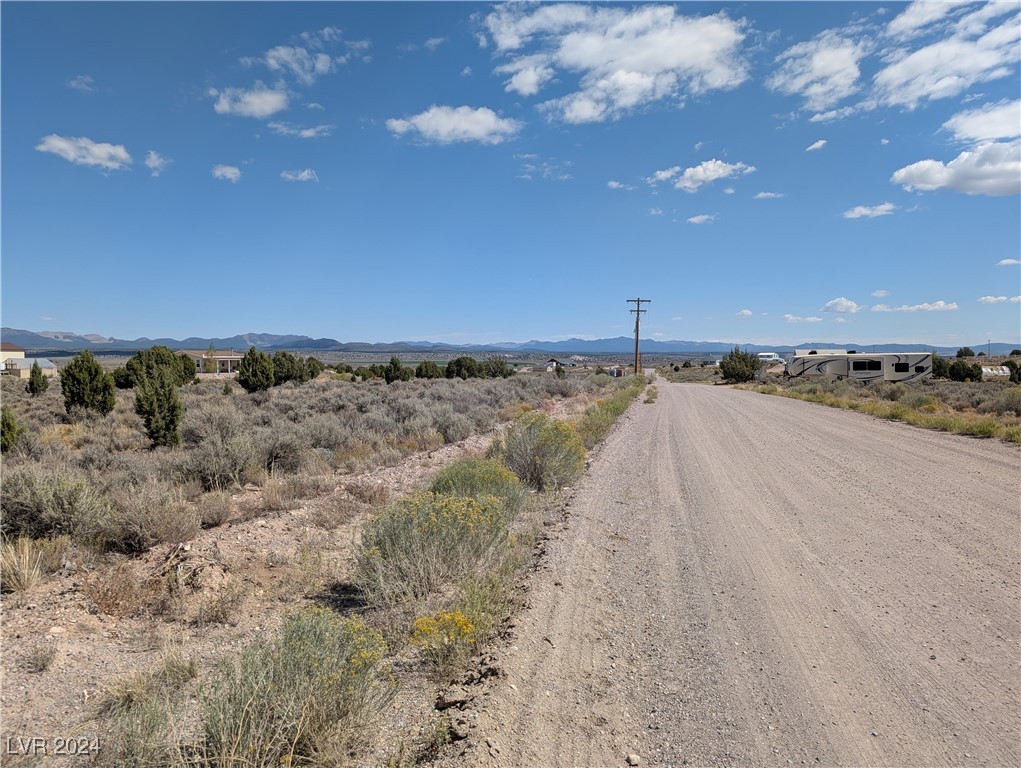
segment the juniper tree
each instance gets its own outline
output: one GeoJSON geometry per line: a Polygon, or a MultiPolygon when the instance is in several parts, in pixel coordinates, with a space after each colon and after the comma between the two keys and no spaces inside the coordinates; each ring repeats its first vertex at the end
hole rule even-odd
{"type": "Polygon", "coordinates": [[[147,435],[155,446],[177,446],[181,440],[179,428],[183,414],[183,407],[179,397],[177,384],[170,369],[159,367],[150,374],[144,376],[135,386],[135,411],[143,420],[144,427],[147,435]]]}
{"type": "Polygon", "coordinates": [[[29,380],[26,386],[26,391],[34,397],[43,393],[48,389],[49,381],[43,374],[38,361],[34,361],[32,365],[29,380]]]}
{"type": "Polygon", "coordinates": [[[248,392],[252,392],[268,390],[274,383],[274,373],[273,362],[269,355],[252,346],[239,363],[237,379],[238,384],[248,392]]]}
{"type": "Polygon", "coordinates": [[[69,414],[77,407],[103,415],[110,413],[116,405],[114,378],[110,373],[105,371],[89,350],[85,350],[73,358],[71,362],[60,372],[60,381],[66,410],[69,414]]]}

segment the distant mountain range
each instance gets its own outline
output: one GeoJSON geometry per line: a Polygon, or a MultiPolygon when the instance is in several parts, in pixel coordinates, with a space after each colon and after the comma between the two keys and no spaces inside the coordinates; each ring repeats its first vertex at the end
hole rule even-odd
{"type": "MultiPolygon", "coordinates": [[[[206,350],[211,345],[220,350],[246,350],[253,346],[265,351],[289,350],[312,354],[316,352],[405,354],[427,353],[479,354],[514,353],[518,354],[543,353],[590,355],[632,355],[634,347],[634,337],[620,337],[590,340],[574,338],[560,341],[533,340],[521,343],[512,342],[458,345],[425,341],[407,341],[387,343],[343,342],[327,338],[313,339],[307,336],[252,333],[223,338],[190,337],[182,340],[167,338],[123,340],[92,334],[81,335],[69,332],[35,332],[5,327],[0,329],[0,338],[39,354],[71,353],[86,349],[99,353],[130,352],[161,344],[172,349],[206,350]]],[[[944,347],[927,344],[839,344],[827,342],[806,342],[798,345],[740,345],[751,352],[773,351],[783,355],[797,348],[838,349],[856,349],[862,351],[890,352],[921,349],[934,350],[942,355],[953,355],[958,347],[944,347]]],[[[644,355],[696,354],[705,355],[720,355],[734,347],[732,342],[719,342],[642,339],[641,348],[644,355]]],[[[969,345],[977,352],[981,350],[993,355],[1005,355],[1020,345],[1001,343],[969,345]]]]}

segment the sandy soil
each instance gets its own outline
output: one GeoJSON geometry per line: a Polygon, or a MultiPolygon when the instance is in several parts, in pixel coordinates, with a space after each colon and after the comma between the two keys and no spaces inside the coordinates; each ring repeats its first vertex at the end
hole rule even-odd
{"type": "Polygon", "coordinates": [[[616,766],[638,758],[642,765],[1012,766],[1021,763],[1021,515],[1019,511],[1020,451],[1010,444],[931,432],[807,403],[727,388],[670,384],[660,380],[655,404],[635,403],[592,460],[592,469],[571,498],[561,529],[548,541],[544,569],[532,578],[528,605],[495,658],[503,673],[480,700],[466,762],[481,766],[616,766]]]}

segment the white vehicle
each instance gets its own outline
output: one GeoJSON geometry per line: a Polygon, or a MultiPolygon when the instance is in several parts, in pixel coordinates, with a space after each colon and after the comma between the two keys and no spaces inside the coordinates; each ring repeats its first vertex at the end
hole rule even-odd
{"type": "Polygon", "coordinates": [[[774,352],[760,352],[757,356],[760,363],[769,364],[783,363],[785,359],[774,352]]]}
{"type": "Polygon", "coordinates": [[[932,374],[932,354],[928,352],[860,354],[854,350],[797,350],[785,359],[785,375],[792,377],[828,377],[866,382],[871,381],[913,381],[930,378],[932,374]]]}

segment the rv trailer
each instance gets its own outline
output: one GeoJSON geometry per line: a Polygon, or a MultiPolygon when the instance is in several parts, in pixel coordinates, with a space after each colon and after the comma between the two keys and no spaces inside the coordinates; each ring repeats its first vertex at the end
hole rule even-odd
{"type": "Polygon", "coordinates": [[[859,353],[854,350],[797,350],[787,356],[785,362],[785,375],[792,377],[826,377],[864,382],[875,381],[915,381],[930,378],[932,374],[932,354],[928,352],[896,353],[859,353]]]}

